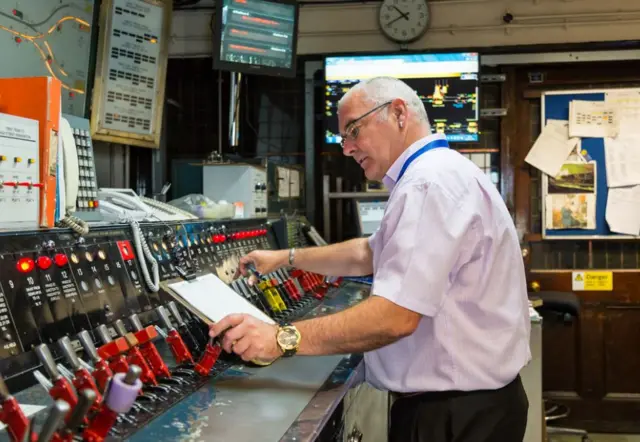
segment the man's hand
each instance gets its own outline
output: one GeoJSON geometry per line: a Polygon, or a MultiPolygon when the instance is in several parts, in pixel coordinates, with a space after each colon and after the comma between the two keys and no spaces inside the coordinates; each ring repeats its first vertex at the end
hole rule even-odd
{"type": "MultiPolygon", "coordinates": [[[[256,250],[242,257],[239,261],[238,271],[236,277],[241,274],[245,277],[248,273],[248,266],[252,264],[256,271],[263,275],[270,273],[288,264],[288,250],[269,251],[261,250],[256,250]]],[[[249,280],[249,284],[253,284],[257,282],[253,274],[249,280]]]]}
{"type": "Polygon", "coordinates": [[[229,353],[233,352],[240,356],[244,361],[252,361],[271,362],[281,356],[282,354],[276,341],[277,325],[269,324],[259,320],[252,316],[247,314],[232,314],[225,317],[210,327],[209,336],[216,337],[222,335],[222,348],[229,353]]]}

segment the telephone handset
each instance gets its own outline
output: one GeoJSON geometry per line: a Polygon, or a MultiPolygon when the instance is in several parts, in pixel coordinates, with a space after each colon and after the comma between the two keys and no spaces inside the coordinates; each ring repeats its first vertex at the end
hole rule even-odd
{"type": "Polygon", "coordinates": [[[138,196],[132,189],[102,188],[98,193],[101,210],[107,215],[113,215],[127,218],[131,218],[140,221],[146,220],[153,221],[159,220],[164,221],[176,221],[193,219],[197,219],[196,216],[171,205],[147,198],[138,196]]]}
{"type": "Polygon", "coordinates": [[[60,121],[59,136],[61,140],[61,148],[58,155],[58,163],[57,216],[59,224],[72,229],[81,235],[86,235],[89,231],[88,223],[72,215],[76,211],[79,183],[79,170],[77,149],[70,124],[64,117],[60,117],[60,121]]]}
{"type": "Polygon", "coordinates": [[[155,209],[165,212],[172,216],[180,217],[179,220],[195,220],[199,218],[191,213],[174,206],[149,198],[144,197],[140,197],[143,202],[148,205],[155,209]]]}

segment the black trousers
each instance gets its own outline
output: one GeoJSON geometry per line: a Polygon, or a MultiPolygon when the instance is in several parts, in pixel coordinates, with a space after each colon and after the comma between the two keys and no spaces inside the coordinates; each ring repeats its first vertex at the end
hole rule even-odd
{"type": "Polygon", "coordinates": [[[519,375],[515,380],[501,389],[466,392],[438,392],[401,396],[393,403],[390,413],[390,427],[389,442],[522,442],[527,424],[528,400],[519,375]]]}

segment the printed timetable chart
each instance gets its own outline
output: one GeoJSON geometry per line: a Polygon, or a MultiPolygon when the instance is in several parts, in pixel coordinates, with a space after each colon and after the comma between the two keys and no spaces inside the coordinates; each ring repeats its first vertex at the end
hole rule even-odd
{"type": "Polygon", "coordinates": [[[101,111],[102,128],[149,136],[154,130],[154,114],[160,70],[159,62],[161,49],[160,39],[162,34],[164,5],[158,2],[135,0],[112,0],[112,23],[109,38],[107,68],[105,74],[103,92],[103,105],[101,111]]]}

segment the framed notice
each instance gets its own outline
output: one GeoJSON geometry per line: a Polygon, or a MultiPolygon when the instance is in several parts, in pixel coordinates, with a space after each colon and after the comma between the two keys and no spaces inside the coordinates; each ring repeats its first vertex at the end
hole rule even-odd
{"type": "Polygon", "coordinates": [[[95,84],[92,104],[91,131],[93,139],[142,147],[157,148],[160,140],[172,7],[172,0],[103,0],[100,15],[100,31],[95,84]]]}

